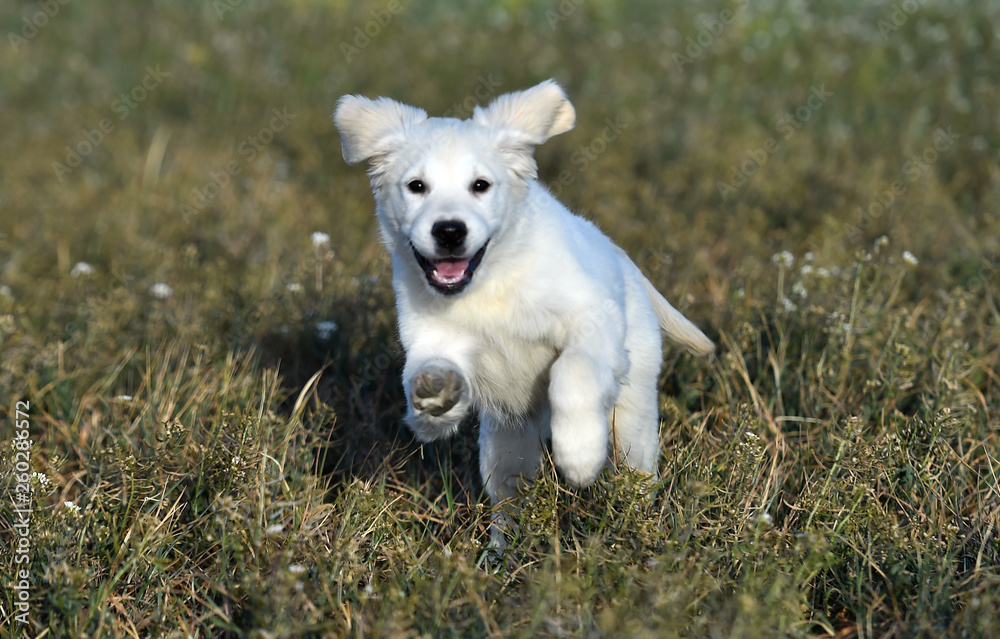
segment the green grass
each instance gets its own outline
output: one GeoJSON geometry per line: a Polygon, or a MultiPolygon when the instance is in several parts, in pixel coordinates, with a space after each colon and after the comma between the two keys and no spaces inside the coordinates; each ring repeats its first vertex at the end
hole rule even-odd
{"type": "MultiPolygon", "coordinates": [[[[1000,635],[1000,214],[1000,84],[996,76],[1000,12],[994,3],[863,3],[666,6],[653,2],[402,4],[398,13],[371,14],[390,3],[240,2],[67,2],[26,42],[0,46],[0,107],[8,119],[0,149],[0,635],[61,637],[504,636],[895,637],[1000,635]],[[478,476],[475,423],[453,441],[420,447],[405,428],[389,263],[378,241],[365,172],[345,165],[329,115],[342,94],[388,95],[436,113],[467,109],[480,93],[520,90],[550,76],[562,82],[578,111],[578,127],[537,150],[541,177],[569,207],[594,220],[633,256],[658,287],[717,341],[720,355],[711,363],[668,349],[661,384],[661,481],[654,487],[625,469],[605,472],[593,488],[570,491],[548,463],[524,503],[517,540],[499,557],[487,551],[491,513],[478,476]],[[28,563],[19,565],[15,409],[29,400],[31,515],[28,563]],[[30,573],[28,625],[14,620],[19,568],[30,573]],[[385,25],[347,60],[359,28],[380,17],[385,25]],[[625,125],[613,142],[595,145],[609,119],[625,125]],[[68,161],[67,145],[86,156],[67,172],[52,167],[68,161]],[[330,244],[312,245],[313,231],[329,233],[330,244]],[[736,10],[733,24],[717,23],[725,8],[736,10]],[[289,114],[279,131],[273,109],[289,114]]],[[[0,32],[18,34],[43,5],[13,1],[0,8],[0,32]]]]}

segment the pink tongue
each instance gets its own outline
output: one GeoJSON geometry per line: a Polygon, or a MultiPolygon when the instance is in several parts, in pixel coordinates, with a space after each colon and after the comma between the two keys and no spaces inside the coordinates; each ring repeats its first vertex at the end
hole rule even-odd
{"type": "Polygon", "coordinates": [[[469,265],[469,260],[442,260],[435,263],[434,279],[442,283],[453,283],[459,281],[464,278],[467,269],[469,265]]]}

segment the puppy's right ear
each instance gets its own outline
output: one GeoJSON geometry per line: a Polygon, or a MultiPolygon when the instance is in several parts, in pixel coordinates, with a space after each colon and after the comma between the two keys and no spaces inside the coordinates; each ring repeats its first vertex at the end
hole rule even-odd
{"type": "Polygon", "coordinates": [[[340,99],[333,115],[333,120],[341,136],[342,151],[345,161],[352,165],[368,159],[373,166],[395,147],[406,134],[407,129],[428,119],[425,111],[399,103],[387,98],[370,99],[354,95],[347,95],[340,99]]]}

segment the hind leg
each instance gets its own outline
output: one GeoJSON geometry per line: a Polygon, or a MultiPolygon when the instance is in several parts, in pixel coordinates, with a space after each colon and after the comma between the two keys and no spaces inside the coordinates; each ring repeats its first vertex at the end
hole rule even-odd
{"type": "Polygon", "coordinates": [[[615,459],[626,462],[631,468],[656,476],[659,451],[659,422],[657,389],[654,378],[652,383],[645,379],[642,384],[634,383],[622,388],[612,414],[611,444],[614,448],[615,459]]]}
{"type": "Polygon", "coordinates": [[[627,338],[630,360],[630,367],[627,380],[621,387],[611,417],[612,428],[609,436],[616,458],[624,461],[631,467],[642,472],[656,475],[659,452],[659,423],[658,380],[662,359],[660,333],[654,319],[640,314],[641,321],[634,321],[632,333],[627,338]]]}

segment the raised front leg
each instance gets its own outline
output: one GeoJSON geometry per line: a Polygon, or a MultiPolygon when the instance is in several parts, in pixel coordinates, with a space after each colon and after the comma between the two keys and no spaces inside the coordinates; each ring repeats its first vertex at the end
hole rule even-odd
{"type": "Polygon", "coordinates": [[[404,389],[408,402],[406,421],[420,441],[427,442],[453,435],[467,414],[473,402],[470,380],[472,373],[467,351],[460,340],[440,334],[431,333],[425,335],[408,349],[403,378],[404,389]]]}

